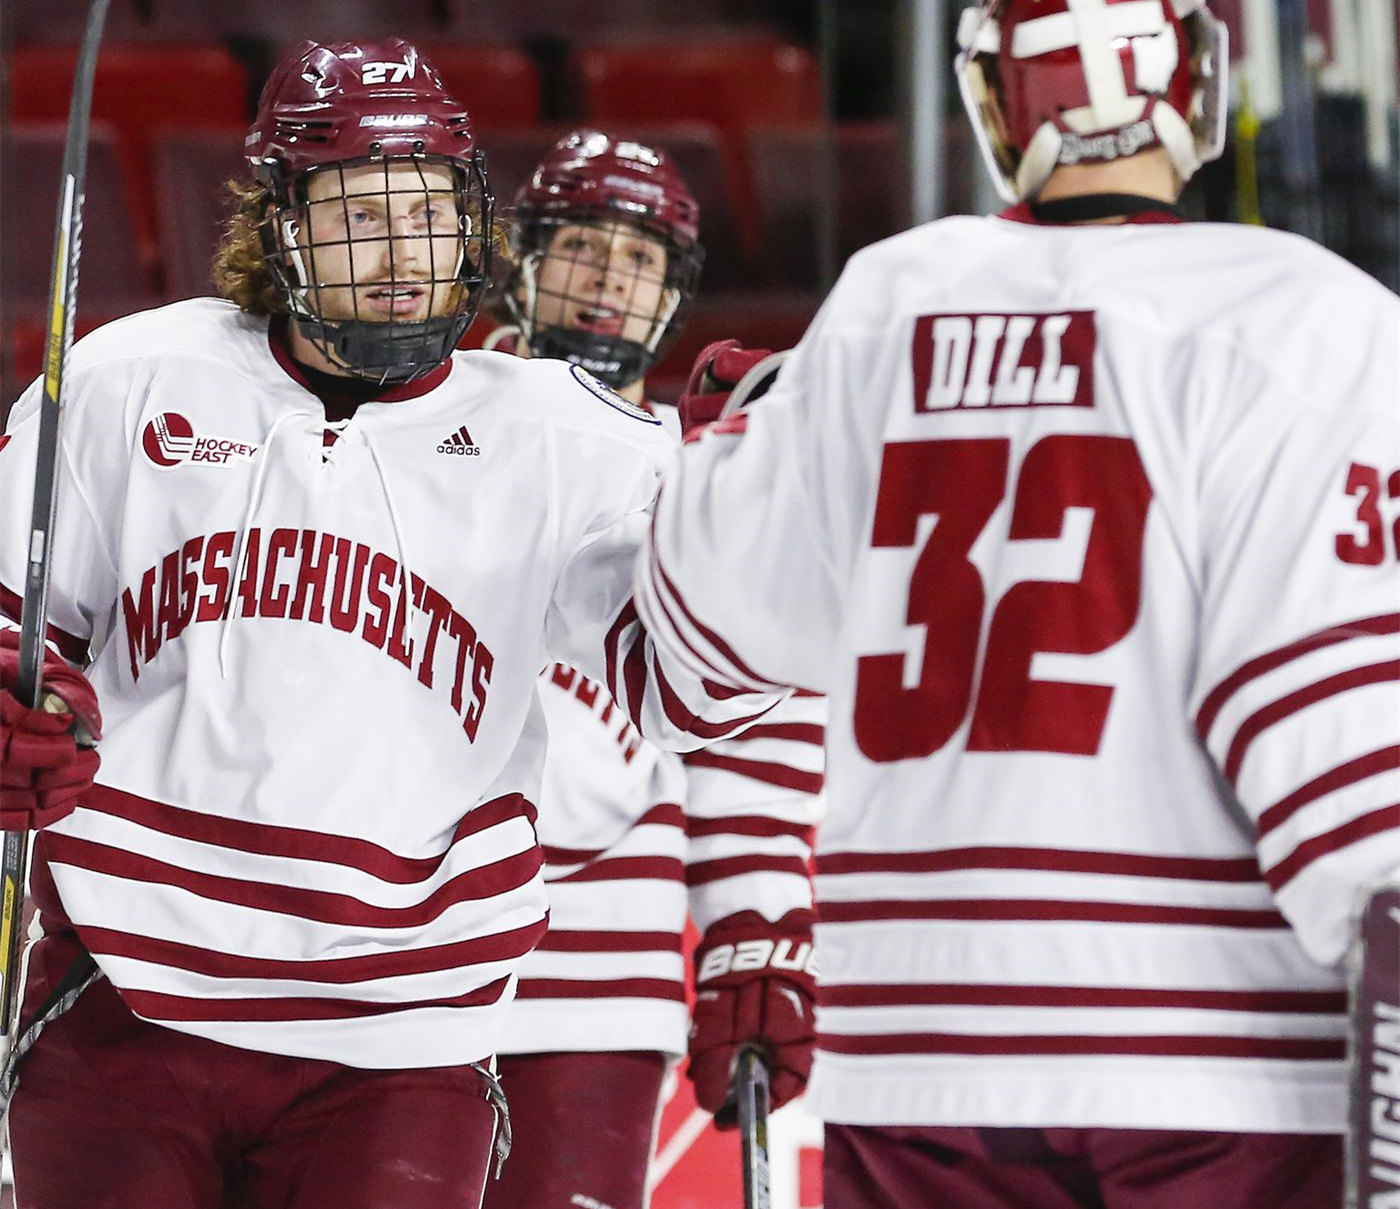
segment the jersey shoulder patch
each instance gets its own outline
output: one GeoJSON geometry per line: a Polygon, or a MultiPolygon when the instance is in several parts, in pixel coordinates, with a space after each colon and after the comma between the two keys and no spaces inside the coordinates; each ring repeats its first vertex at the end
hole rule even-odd
{"type": "Polygon", "coordinates": [[[662,422],[660,418],[641,406],[628,401],[614,391],[581,366],[571,364],[570,371],[573,376],[582,386],[611,407],[629,417],[659,427],[662,422]]]}

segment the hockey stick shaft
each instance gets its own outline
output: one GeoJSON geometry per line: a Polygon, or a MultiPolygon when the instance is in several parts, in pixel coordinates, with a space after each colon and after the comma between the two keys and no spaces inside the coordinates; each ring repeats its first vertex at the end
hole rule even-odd
{"type": "Polygon", "coordinates": [[[740,1050],[737,1061],[734,1086],[740,1135],[744,1202],[745,1209],[770,1209],[770,1196],[768,1139],[769,1083],[768,1071],[761,1052],[752,1046],[740,1050]]]}
{"type": "MultiPolygon", "coordinates": [[[[48,312],[48,329],[38,436],[33,504],[21,620],[17,698],[38,709],[43,697],[42,667],[51,561],[50,542],[56,517],[58,460],[65,366],[73,339],[90,111],[98,50],[110,0],[92,0],[77,63],[65,138],[48,312]]],[[[0,903],[0,1032],[10,1039],[15,1031],[19,992],[19,964],[30,840],[27,832],[5,832],[0,864],[3,899],[0,903]]]]}

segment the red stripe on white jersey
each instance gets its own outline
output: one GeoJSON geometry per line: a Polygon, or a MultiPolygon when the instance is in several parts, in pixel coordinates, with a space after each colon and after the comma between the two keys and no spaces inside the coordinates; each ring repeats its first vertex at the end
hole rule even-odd
{"type": "MultiPolygon", "coordinates": [[[[574,849],[544,844],[542,848],[546,866],[565,866],[583,864],[596,859],[610,849],[574,849]]],[[[674,803],[658,803],[631,824],[630,829],[645,825],[669,826],[683,829],[686,823],[682,807],[674,803]]]]}
{"type": "Polygon", "coordinates": [[[1400,768],[1400,746],[1390,746],[1348,761],[1315,778],[1265,810],[1259,818],[1258,829],[1261,839],[1284,824],[1306,805],[1328,794],[1380,773],[1400,768]]]}
{"type": "Polygon", "coordinates": [[[1038,870],[1214,882],[1241,883],[1262,881],[1262,873],[1255,859],[1166,856],[1102,851],[1000,846],[977,846],[921,852],[833,852],[818,854],[816,871],[820,876],[860,873],[922,873],[964,870],[1006,869],[1038,870]]]}
{"type": "MultiPolygon", "coordinates": [[[[688,767],[700,767],[721,770],[778,787],[813,794],[821,792],[824,781],[823,772],[809,772],[771,761],[760,761],[724,755],[704,749],[686,754],[685,762],[688,767]]],[[[752,733],[745,732],[744,738],[752,733]]]]}
{"type": "Polygon", "coordinates": [[[684,877],[684,863],[675,858],[655,856],[609,858],[594,862],[572,873],[546,879],[550,884],[639,879],[671,881],[682,881],[684,877]]]}
{"type": "Polygon", "coordinates": [[[693,862],[686,869],[686,881],[691,887],[709,884],[731,877],[752,873],[787,874],[806,879],[809,875],[808,861],[800,857],[756,854],[693,862]]]}
{"type": "Polygon", "coordinates": [[[1233,695],[1249,682],[1314,650],[1352,639],[1400,633],[1400,612],[1359,619],[1319,631],[1296,642],[1254,658],[1244,664],[1214,688],[1207,696],[1197,715],[1196,729],[1204,740],[1220,711],[1233,695]]]}
{"type": "Polygon", "coordinates": [[[872,901],[821,901],[818,906],[819,921],[824,924],[887,921],[937,920],[1012,921],[1077,921],[1263,929],[1288,929],[1288,922],[1277,911],[1095,901],[983,899],[902,900],[872,901]]]}
{"type": "Polygon", "coordinates": [[[716,818],[699,818],[688,815],[685,820],[687,835],[693,839],[740,835],[758,838],[779,838],[788,837],[800,839],[810,847],[816,829],[810,824],[792,822],[768,816],[728,816],[716,818]]]}
{"type": "Polygon", "coordinates": [[[196,896],[242,907],[293,916],[300,919],[355,928],[421,928],[433,922],[455,904],[497,897],[526,886],[543,864],[537,846],[492,863],[463,871],[412,905],[397,907],[374,906],[347,894],[279,885],[199,872],[100,843],[54,832],[50,833],[48,853],[52,865],[72,865],[88,871],[133,881],[175,886],[196,896]]]}
{"type": "Polygon", "coordinates": [[[853,984],[821,986],[821,1001],[823,1008],[922,1006],[1002,1006],[1062,1008],[1169,1008],[1288,1014],[1339,1014],[1346,1010],[1347,996],[1342,992],[1190,989],[1150,987],[1034,986],[1011,984],[853,984]]]}
{"type": "Polygon", "coordinates": [[[1354,818],[1331,830],[1301,843],[1286,857],[1269,868],[1266,873],[1269,883],[1277,894],[1309,864],[1356,843],[1391,830],[1400,831],[1400,804],[1391,804],[1354,818]]]}
{"type": "Polygon", "coordinates": [[[624,952],[681,952],[683,938],[681,932],[636,932],[589,930],[551,930],[535,948],[540,951],[613,953],[624,952]]]}
{"type": "Polygon", "coordinates": [[[1009,1056],[1090,1055],[1167,1056],[1272,1059],[1335,1062],[1345,1057],[1345,1041],[1328,1039],[1210,1036],[1167,1036],[1069,1035],[991,1036],[937,1033],[838,1035],[824,1032],[818,1036],[818,1047],[827,1053],[855,1055],[993,1055],[1009,1056]]]}
{"type": "Polygon", "coordinates": [[[582,979],[535,978],[522,980],[517,993],[518,999],[544,999],[561,998],[576,999],[643,998],[680,1002],[685,1000],[684,985],[677,980],[637,978],[604,980],[582,979]]]}
{"type": "MultiPolygon", "coordinates": [[[[440,868],[447,854],[426,858],[403,857],[367,840],[253,822],[208,814],[154,801],[105,786],[94,785],[83,802],[87,808],[117,817],[172,837],[246,853],[319,862],[353,869],[390,884],[409,885],[426,881],[440,868]]],[[[454,832],[452,844],[516,817],[525,817],[534,825],[537,810],[522,795],[512,794],[485,802],[468,812],[454,832]]]]}
{"type": "Polygon", "coordinates": [[[1353,689],[1400,679],[1400,659],[1348,670],[1331,676],[1289,694],[1254,712],[1238,727],[1228,749],[1222,770],[1227,781],[1235,786],[1247,751],[1256,738],[1270,727],[1307,707],[1353,689]]]}
{"type": "Polygon", "coordinates": [[[503,978],[455,997],[420,1001],[367,1002],[352,1000],[279,996],[275,998],[223,998],[195,997],[123,988],[123,1000],[139,1015],[152,1020],[195,1021],[281,1022],[364,1018],[419,1009],[481,1007],[499,1002],[510,980],[503,978]]]}
{"type": "Polygon", "coordinates": [[[344,984],[459,969],[472,965],[519,959],[534,948],[547,929],[544,920],[524,927],[452,943],[405,950],[319,960],[280,960],[210,951],[196,946],[102,928],[83,927],[82,938],[89,951],[97,955],[131,959],[217,978],[282,980],[344,984]]]}

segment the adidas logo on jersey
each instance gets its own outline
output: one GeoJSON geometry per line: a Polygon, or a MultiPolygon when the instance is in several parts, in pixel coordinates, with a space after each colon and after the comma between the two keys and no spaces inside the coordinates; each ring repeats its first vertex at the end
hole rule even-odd
{"type": "Polygon", "coordinates": [[[453,456],[476,456],[480,454],[480,448],[474,443],[466,426],[462,426],[444,440],[435,448],[438,453],[453,456]]]}

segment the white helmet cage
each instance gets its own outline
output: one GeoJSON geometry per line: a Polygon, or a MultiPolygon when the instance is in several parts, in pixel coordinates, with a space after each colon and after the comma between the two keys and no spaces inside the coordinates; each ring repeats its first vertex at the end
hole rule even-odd
{"type": "Polygon", "coordinates": [[[1218,157],[1224,148],[1227,105],[1228,34],[1225,25],[1208,11],[1203,0],[1065,0],[1065,9],[1019,22],[1011,31],[1010,57],[1021,61],[1076,47],[1079,54],[1088,105],[1059,105],[1058,118],[1043,120],[1033,133],[1014,138],[1003,102],[1000,59],[1003,49],[1003,17],[1010,0],[987,0],[963,11],[958,32],[960,52],[954,64],[960,91],[989,174],[1006,202],[1033,197],[1059,164],[1114,161],[1157,145],[1163,146],[1183,183],[1203,164],[1218,157]],[[1182,114],[1165,99],[1175,74],[1184,67],[1190,72],[1190,103],[1182,114]],[[1119,54],[1123,39],[1131,45],[1135,81],[1130,92],[1119,54]],[[1184,65],[1166,5],[1181,22],[1190,61],[1184,65]]]}

